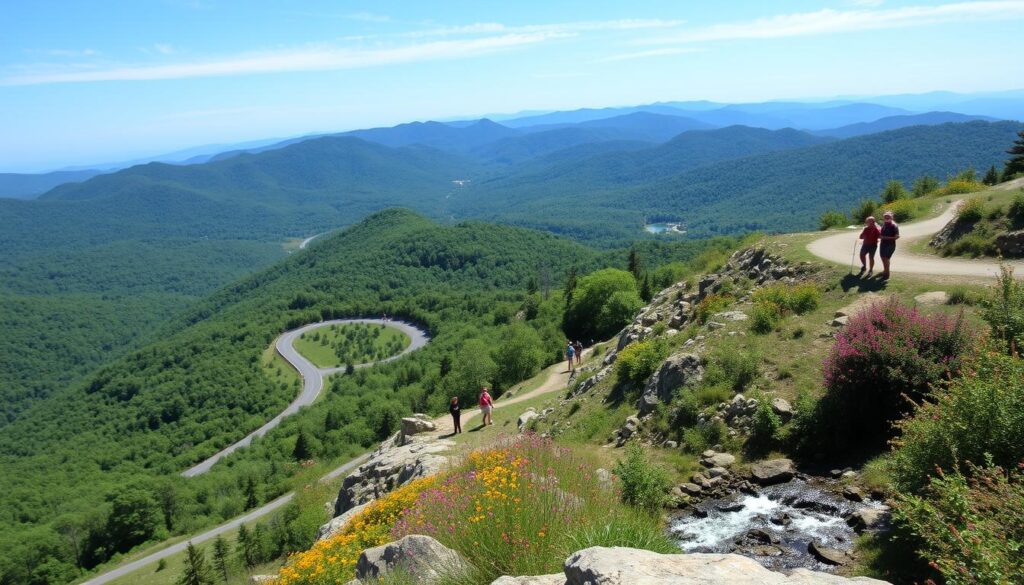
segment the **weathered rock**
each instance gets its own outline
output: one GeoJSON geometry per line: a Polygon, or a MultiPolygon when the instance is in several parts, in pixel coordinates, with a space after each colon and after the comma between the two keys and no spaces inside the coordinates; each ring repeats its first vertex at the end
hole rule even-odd
{"type": "Polygon", "coordinates": [[[863,577],[847,578],[804,570],[795,571],[789,576],[771,571],[752,559],[732,554],[676,554],[664,555],[648,551],[618,547],[593,547],[573,554],[566,560],[564,568],[566,585],[834,585],[861,584],[886,585],[885,582],[863,577]]]}
{"type": "Polygon", "coordinates": [[[858,502],[862,502],[865,498],[863,491],[857,486],[850,485],[843,488],[842,494],[845,498],[851,501],[858,502]]]}
{"type": "Polygon", "coordinates": [[[760,485],[764,486],[787,482],[795,476],[796,471],[792,461],[784,458],[780,458],[758,462],[751,466],[751,478],[760,485]]]}
{"type": "Polygon", "coordinates": [[[721,477],[729,474],[728,470],[723,467],[712,467],[707,470],[708,476],[712,478],[721,477]]]}
{"type": "Polygon", "coordinates": [[[920,294],[914,297],[914,299],[918,304],[925,305],[945,305],[949,299],[949,295],[944,291],[933,291],[920,294]]]}
{"type": "Polygon", "coordinates": [[[431,537],[420,535],[409,535],[397,541],[363,551],[356,564],[356,577],[361,580],[377,579],[397,569],[413,577],[419,583],[435,583],[445,574],[456,574],[466,570],[467,564],[457,552],[446,547],[431,537]]]}
{"type": "Polygon", "coordinates": [[[333,518],[333,519],[319,528],[318,533],[317,540],[321,540],[332,536],[343,529],[348,522],[356,515],[365,509],[369,503],[364,503],[353,507],[342,514],[333,518]]]}
{"type": "Polygon", "coordinates": [[[598,480],[603,486],[607,487],[611,487],[614,481],[614,475],[608,470],[603,468],[599,468],[595,470],[595,475],[598,480]]]}
{"type": "Polygon", "coordinates": [[[702,380],[704,371],[699,357],[691,353],[678,353],[669,357],[655,372],[646,384],[638,405],[641,417],[649,414],[659,403],[671,401],[674,391],[680,388],[698,383],[702,380]]]}
{"type": "Polygon", "coordinates": [[[844,552],[839,550],[826,547],[820,544],[816,541],[811,541],[808,547],[808,552],[818,560],[823,563],[835,566],[841,566],[849,563],[852,559],[844,552]]]}
{"type": "Polygon", "coordinates": [[[408,437],[421,433],[436,430],[436,426],[428,416],[424,414],[415,414],[414,416],[402,418],[401,423],[401,435],[408,437]]]}
{"type": "Polygon", "coordinates": [[[725,503],[717,505],[716,507],[719,511],[727,513],[737,512],[744,509],[745,505],[736,501],[731,503],[725,503]]]}
{"type": "Polygon", "coordinates": [[[529,423],[529,422],[539,417],[539,415],[534,408],[530,407],[517,418],[517,427],[521,432],[529,423]]]}
{"type": "Polygon", "coordinates": [[[772,399],[771,404],[772,410],[785,422],[791,419],[794,413],[791,404],[783,398],[776,397],[772,399]]]}
{"type": "Polygon", "coordinates": [[[843,327],[847,325],[849,320],[849,316],[840,316],[842,317],[837,317],[832,320],[831,326],[836,327],[843,327]]]}
{"type": "Polygon", "coordinates": [[[710,467],[729,467],[734,464],[736,460],[735,456],[728,453],[715,453],[708,457],[705,457],[702,461],[703,464],[710,467]]]}
{"type": "Polygon", "coordinates": [[[1002,255],[1008,257],[1017,257],[1024,256],[1024,230],[1017,230],[1004,233],[997,235],[995,239],[995,245],[1002,255]]]}
{"type": "Polygon", "coordinates": [[[373,500],[381,495],[414,479],[433,474],[441,470],[448,460],[443,454],[455,444],[450,441],[437,439],[434,435],[406,437],[399,433],[386,441],[361,465],[351,474],[344,479],[335,507],[335,515],[339,516],[353,507],[373,500]]]}
{"type": "Polygon", "coordinates": [[[780,539],[768,531],[763,529],[756,529],[748,530],[745,536],[750,540],[762,543],[763,544],[778,544],[780,539]]]}
{"type": "Polygon", "coordinates": [[[703,490],[698,484],[688,482],[680,485],[680,489],[686,494],[692,496],[696,496],[701,494],[703,490]]]}
{"type": "Polygon", "coordinates": [[[712,330],[716,330],[724,328],[725,324],[721,322],[715,321],[708,321],[707,324],[708,329],[712,330]]]}
{"type": "Polygon", "coordinates": [[[876,530],[882,528],[887,524],[889,517],[889,507],[883,507],[876,508],[868,507],[864,507],[853,512],[845,517],[846,523],[859,533],[868,530],[876,530]]]}
{"type": "Polygon", "coordinates": [[[741,311],[729,311],[715,314],[714,317],[720,320],[725,321],[737,322],[738,321],[744,321],[748,319],[748,315],[741,311]]]}
{"type": "Polygon", "coordinates": [[[499,578],[491,583],[491,585],[565,585],[565,577],[563,573],[558,574],[534,576],[520,576],[516,577],[504,576],[499,578]]]}
{"type": "Polygon", "coordinates": [[[251,575],[248,580],[250,584],[267,584],[276,582],[278,579],[278,575],[251,575]]]}

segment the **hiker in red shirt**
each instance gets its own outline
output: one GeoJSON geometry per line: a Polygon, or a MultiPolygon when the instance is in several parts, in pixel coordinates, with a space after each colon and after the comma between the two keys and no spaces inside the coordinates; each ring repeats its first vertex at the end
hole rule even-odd
{"type": "Polygon", "coordinates": [[[479,405],[483,419],[483,426],[493,425],[492,416],[493,404],[493,400],[486,387],[481,386],[481,390],[479,398],[479,405]]]}
{"type": "Polygon", "coordinates": [[[866,269],[869,277],[874,270],[875,254],[881,234],[881,232],[874,217],[867,217],[866,224],[859,237],[863,242],[860,252],[860,258],[862,267],[858,275],[863,275],[866,269]],[[866,264],[866,257],[870,259],[870,269],[866,264]]]}

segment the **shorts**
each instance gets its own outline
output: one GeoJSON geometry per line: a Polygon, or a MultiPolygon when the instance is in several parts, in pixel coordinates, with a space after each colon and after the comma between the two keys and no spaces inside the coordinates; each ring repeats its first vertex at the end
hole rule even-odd
{"type": "Polygon", "coordinates": [[[491,413],[493,407],[491,406],[481,406],[480,408],[481,412],[483,415],[487,415],[491,413]]]}
{"type": "Polygon", "coordinates": [[[865,254],[873,256],[877,250],[878,244],[863,244],[860,252],[863,256],[865,254]]]}
{"type": "Polygon", "coordinates": [[[880,256],[887,259],[892,257],[895,251],[895,246],[888,246],[882,245],[879,251],[880,256]]]}

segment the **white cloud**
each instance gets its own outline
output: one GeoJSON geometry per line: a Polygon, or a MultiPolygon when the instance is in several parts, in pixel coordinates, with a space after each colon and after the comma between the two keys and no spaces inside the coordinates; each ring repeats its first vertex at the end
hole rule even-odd
{"type": "Polygon", "coordinates": [[[662,48],[614,55],[599,60],[596,62],[614,62],[638,59],[650,58],[683,54],[704,52],[704,49],[693,47],[666,47],[662,48]]]}
{"type": "Polygon", "coordinates": [[[402,33],[403,36],[416,37],[447,36],[455,36],[479,34],[512,33],[541,33],[574,34],[602,31],[620,31],[673,28],[682,25],[686,21],[657,19],[620,19],[605,21],[581,21],[547,24],[510,26],[494,22],[481,22],[465,25],[436,27],[402,33]]]}
{"type": "Polygon", "coordinates": [[[100,54],[99,51],[89,48],[83,49],[47,49],[45,50],[29,49],[24,52],[34,54],[40,54],[55,57],[64,57],[75,58],[96,56],[100,54]]]}
{"type": "Polygon", "coordinates": [[[849,3],[856,6],[867,7],[877,7],[883,4],[885,0],[848,0],[849,3]]]}
{"type": "Polygon", "coordinates": [[[944,23],[987,20],[1006,20],[1024,17],[1024,0],[997,0],[993,1],[963,2],[928,6],[912,6],[888,9],[867,9],[845,10],[825,9],[814,12],[785,14],[742,22],[719,24],[682,31],[674,36],[648,39],[640,43],[664,44],[669,42],[686,43],[723,40],[780,38],[872,30],[917,27],[944,23]]]}
{"type": "Polygon", "coordinates": [[[367,22],[378,23],[388,22],[392,19],[389,16],[363,11],[349,14],[348,13],[345,17],[352,20],[367,22]]]}
{"type": "Polygon", "coordinates": [[[172,45],[165,43],[155,43],[153,47],[159,53],[165,55],[169,55],[174,53],[176,51],[172,45]]]}
{"type": "Polygon", "coordinates": [[[0,85],[29,85],[84,82],[159,80],[308,71],[324,71],[363,68],[413,62],[467,58],[544,42],[565,35],[552,32],[506,34],[472,39],[437,41],[387,48],[357,49],[321,46],[242,54],[216,59],[172,64],[111,66],[85,70],[62,68],[23,73],[0,79],[0,85]]]}

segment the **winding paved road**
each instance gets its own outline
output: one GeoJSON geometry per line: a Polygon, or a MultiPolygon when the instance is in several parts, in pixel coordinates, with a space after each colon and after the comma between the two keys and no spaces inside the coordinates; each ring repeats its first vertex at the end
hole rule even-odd
{"type": "MultiPolygon", "coordinates": [[[[950,206],[938,217],[922,221],[900,225],[900,239],[897,244],[897,249],[892,261],[892,272],[896,275],[904,273],[991,278],[995,278],[999,273],[998,263],[990,260],[973,260],[945,258],[908,252],[907,245],[910,241],[931,236],[941,230],[955,215],[958,201],[950,206]]],[[[815,256],[849,267],[855,244],[859,252],[858,237],[861,230],[857,229],[825,236],[809,243],[806,248],[815,256]]],[[[1004,262],[1013,267],[1016,274],[1024,274],[1024,261],[1004,262]]],[[[880,270],[881,264],[876,256],[876,270],[880,270]]]]}
{"type": "Polygon", "coordinates": [[[316,238],[324,234],[316,234],[305,239],[300,243],[298,247],[300,250],[305,248],[316,238]]]}
{"type": "Polygon", "coordinates": [[[242,439],[183,472],[183,477],[193,477],[206,472],[222,458],[241,448],[248,446],[254,438],[262,436],[278,425],[283,419],[296,413],[300,408],[312,404],[322,390],[324,377],[344,372],[345,367],[331,368],[319,368],[294,349],[293,342],[304,333],[322,327],[339,324],[352,324],[359,323],[387,325],[398,329],[410,337],[411,343],[403,352],[379,361],[356,365],[357,369],[395,360],[426,345],[430,338],[425,332],[410,324],[398,321],[387,321],[380,319],[340,319],[310,324],[283,334],[279,337],[275,345],[276,351],[298,371],[303,379],[303,387],[301,393],[287,408],[265,424],[242,439]]]}

